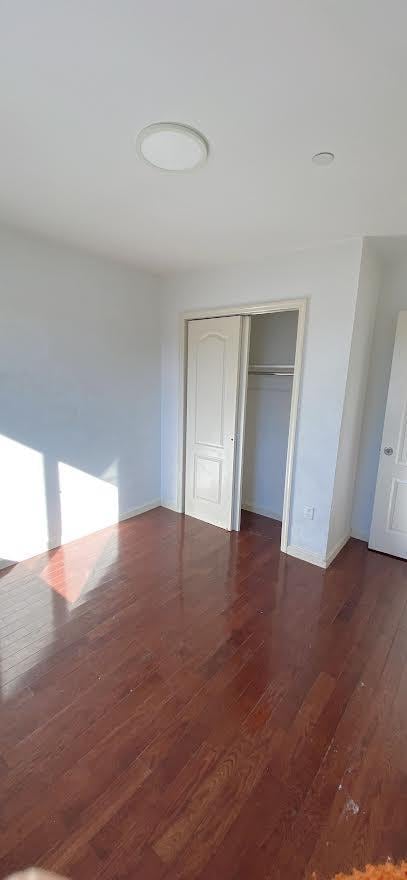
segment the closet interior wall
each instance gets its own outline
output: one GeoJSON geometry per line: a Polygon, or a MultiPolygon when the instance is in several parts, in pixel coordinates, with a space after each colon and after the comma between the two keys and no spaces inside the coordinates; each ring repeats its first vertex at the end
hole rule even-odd
{"type": "Polygon", "coordinates": [[[282,372],[294,364],[298,317],[298,313],[293,311],[251,317],[249,364],[276,366],[275,372],[253,372],[249,369],[247,392],[245,440],[243,471],[242,508],[282,521],[287,450],[293,377],[289,375],[279,375],[280,367],[282,372]]]}

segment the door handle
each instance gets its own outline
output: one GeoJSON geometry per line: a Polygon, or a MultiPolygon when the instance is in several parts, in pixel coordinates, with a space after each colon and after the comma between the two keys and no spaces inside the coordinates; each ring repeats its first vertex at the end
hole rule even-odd
{"type": "Polygon", "coordinates": [[[390,445],[389,447],[384,447],[384,451],[383,449],[385,455],[390,456],[392,455],[394,450],[393,449],[390,445]]]}

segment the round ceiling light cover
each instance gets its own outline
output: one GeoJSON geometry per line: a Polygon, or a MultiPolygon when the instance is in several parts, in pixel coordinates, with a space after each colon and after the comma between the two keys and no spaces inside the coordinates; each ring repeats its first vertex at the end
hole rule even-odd
{"type": "Polygon", "coordinates": [[[335,158],[334,153],[326,151],[324,151],[315,154],[312,158],[313,163],[320,166],[327,165],[331,164],[335,158]]]}
{"type": "Polygon", "coordinates": [[[204,136],[194,129],[188,126],[176,123],[155,123],[144,128],[139,134],[136,142],[139,156],[154,167],[167,171],[179,172],[192,170],[200,166],[206,161],[209,151],[208,144],[204,136]]]}

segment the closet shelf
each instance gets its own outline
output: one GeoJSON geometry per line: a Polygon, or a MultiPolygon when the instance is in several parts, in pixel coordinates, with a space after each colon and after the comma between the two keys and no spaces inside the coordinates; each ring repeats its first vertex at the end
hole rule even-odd
{"type": "Polygon", "coordinates": [[[268,375],[292,376],[294,372],[294,365],[269,364],[249,364],[248,373],[252,373],[268,375]]]}

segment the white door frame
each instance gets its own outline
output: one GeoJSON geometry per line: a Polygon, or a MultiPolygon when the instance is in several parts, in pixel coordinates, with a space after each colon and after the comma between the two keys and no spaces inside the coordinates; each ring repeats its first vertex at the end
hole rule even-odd
{"type": "Polygon", "coordinates": [[[242,496],[244,452],[247,397],[251,326],[251,316],[242,316],[239,367],[239,379],[235,434],[235,462],[232,505],[232,530],[240,531],[241,522],[241,506],[242,496]]]}
{"type": "Polygon", "coordinates": [[[404,514],[397,526],[394,520],[399,489],[405,492],[407,467],[405,453],[406,431],[405,375],[406,367],[407,309],[398,312],[393,350],[391,370],[388,386],[384,421],[381,442],[371,526],[368,544],[369,549],[396,556],[401,559],[407,560],[407,526],[404,514]]]}
{"type": "MultiPolygon", "coordinates": [[[[179,392],[178,439],[177,510],[184,513],[185,473],[186,421],[187,338],[188,321],[234,315],[250,316],[290,311],[298,311],[298,321],[291,404],[283,507],[281,541],[281,552],[287,552],[292,496],[293,465],[297,434],[297,427],[300,393],[303,365],[303,353],[308,299],[304,298],[283,300],[254,304],[205,309],[184,312],[180,317],[179,348],[179,392]]],[[[241,466],[237,479],[241,482],[241,466]]],[[[234,491],[236,492],[236,475],[234,491]]],[[[240,388],[239,395],[243,392],[240,388]]]]}

